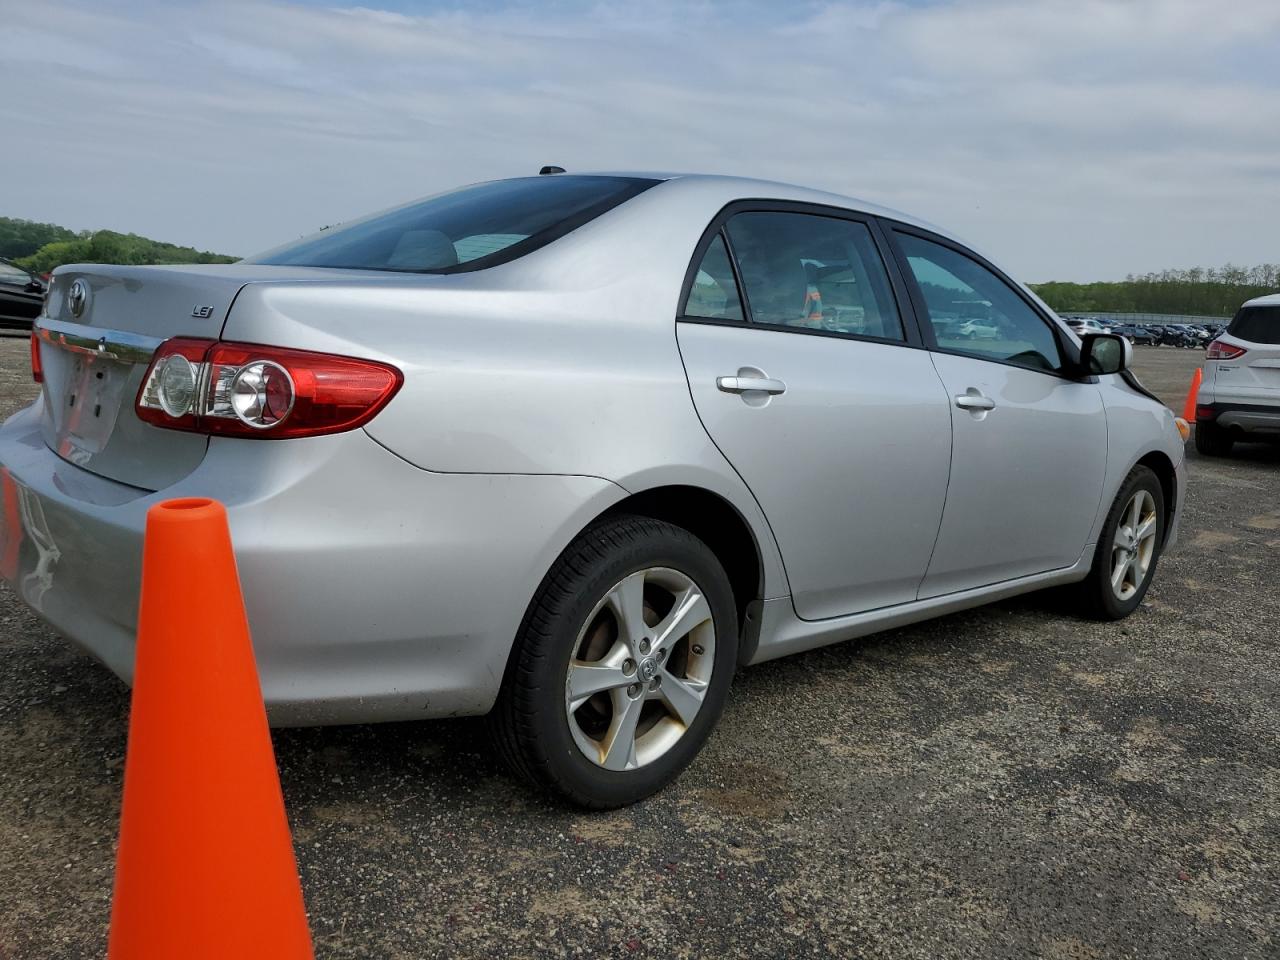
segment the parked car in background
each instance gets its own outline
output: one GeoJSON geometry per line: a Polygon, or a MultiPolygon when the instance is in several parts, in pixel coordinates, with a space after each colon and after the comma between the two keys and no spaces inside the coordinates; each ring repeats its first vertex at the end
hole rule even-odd
{"type": "Polygon", "coordinates": [[[1204,365],[1204,375],[1196,403],[1195,445],[1200,452],[1212,456],[1226,456],[1238,440],[1280,440],[1280,298],[1279,294],[1262,297],[1246,302],[1223,332],[1209,344],[1204,365]]]}
{"type": "Polygon", "coordinates": [[[1175,324],[1167,324],[1159,327],[1159,345],[1187,348],[1197,346],[1197,340],[1184,326],[1175,324]]]}
{"type": "Polygon", "coordinates": [[[1189,324],[1186,329],[1189,336],[1193,341],[1195,346],[1200,347],[1205,347],[1212,338],[1212,336],[1204,326],[1194,324],[1189,324]]]}
{"type": "Polygon", "coordinates": [[[1067,321],[1070,328],[1078,335],[1082,336],[1086,334],[1101,334],[1107,332],[1106,328],[1096,319],[1088,318],[1074,318],[1067,321]]]}
{"type": "Polygon", "coordinates": [[[624,805],[660,789],[694,758],[718,722],[737,668],[1041,588],[1071,585],[1080,611],[1117,620],[1139,607],[1163,551],[1174,542],[1184,494],[1184,445],[1171,412],[1133,378],[1124,339],[1091,333],[1078,341],[1031,291],[953,237],[903,214],[821,191],[728,177],[556,174],[477,184],[344,225],[229,266],[59,266],[33,342],[40,398],[0,427],[0,458],[17,501],[0,542],[15,593],[125,679],[131,675],[144,524],[149,506],[174,497],[215,497],[226,504],[265,701],[275,724],[322,724],[489,713],[498,750],[521,777],[588,808],[624,805]],[[967,339],[952,325],[957,297],[983,307],[1001,339],[967,339]]]}
{"type": "Polygon", "coordinates": [[[1154,345],[1158,343],[1158,337],[1142,326],[1130,324],[1118,324],[1111,328],[1111,333],[1125,337],[1132,345],[1154,345]]]}
{"type": "Polygon", "coordinates": [[[28,330],[41,311],[46,285],[42,279],[4,258],[0,258],[0,329],[28,330]]]}
{"type": "Polygon", "coordinates": [[[1001,338],[1001,331],[997,325],[987,320],[979,319],[968,319],[961,322],[955,329],[956,334],[960,337],[967,339],[975,339],[996,340],[1001,338]]]}

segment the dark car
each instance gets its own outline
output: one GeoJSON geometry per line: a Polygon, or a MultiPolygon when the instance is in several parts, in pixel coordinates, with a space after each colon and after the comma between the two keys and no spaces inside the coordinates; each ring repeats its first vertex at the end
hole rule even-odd
{"type": "Polygon", "coordinates": [[[29,330],[35,318],[40,314],[45,292],[45,282],[37,276],[0,257],[0,329],[29,330]]]}
{"type": "Polygon", "coordinates": [[[1158,344],[1158,337],[1143,326],[1128,324],[1119,324],[1110,329],[1111,333],[1122,335],[1132,344],[1153,345],[1158,344]]]}

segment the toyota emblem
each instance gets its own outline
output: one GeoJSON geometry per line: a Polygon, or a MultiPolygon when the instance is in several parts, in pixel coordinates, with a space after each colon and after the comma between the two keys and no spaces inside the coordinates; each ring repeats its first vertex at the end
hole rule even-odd
{"type": "Polygon", "coordinates": [[[68,306],[73,317],[80,318],[85,311],[89,297],[89,288],[83,280],[77,279],[72,283],[68,295],[68,306]]]}

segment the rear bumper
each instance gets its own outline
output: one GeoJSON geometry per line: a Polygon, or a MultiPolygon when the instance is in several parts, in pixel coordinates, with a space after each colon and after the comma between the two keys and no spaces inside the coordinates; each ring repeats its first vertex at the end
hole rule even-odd
{"type": "Polygon", "coordinates": [[[1280,403],[1269,405],[1236,403],[1220,400],[1207,403],[1202,401],[1197,403],[1197,419],[1211,420],[1219,426],[1226,429],[1233,429],[1246,433],[1280,436],[1280,403]],[[1201,416],[1206,411],[1211,415],[1201,416]]]}
{"type": "MultiPolygon", "coordinates": [[[[204,462],[185,479],[156,494],[102,478],[57,458],[41,439],[39,401],[0,426],[4,502],[0,573],[24,601],[59,631],[128,681],[131,677],[145,514],[153,503],[176,496],[212,496],[226,504],[264,696],[274,725],[323,724],[484,713],[495,700],[514,635],[538,583],[560,550],[591,519],[626,493],[602,478],[432,473],[410,465],[361,432],[273,443],[213,438],[204,462]]],[[[191,570],[192,589],[200,589],[199,570],[191,570]]]]}

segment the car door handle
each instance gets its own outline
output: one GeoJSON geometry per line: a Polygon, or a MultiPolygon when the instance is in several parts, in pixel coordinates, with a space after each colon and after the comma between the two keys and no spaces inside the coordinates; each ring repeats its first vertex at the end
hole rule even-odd
{"type": "Polygon", "coordinates": [[[774,395],[782,394],[787,390],[786,385],[783,381],[775,379],[758,377],[728,376],[717,377],[717,388],[723,392],[739,394],[751,391],[756,391],[774,395]]]}
{"type": "Polygon", "coordinates": [[[989,411],[996,407],[995,401],[988,397],[975,393],[966,393],[955,397],[955,405],[962,409],[973,411],[989,411]]]}

